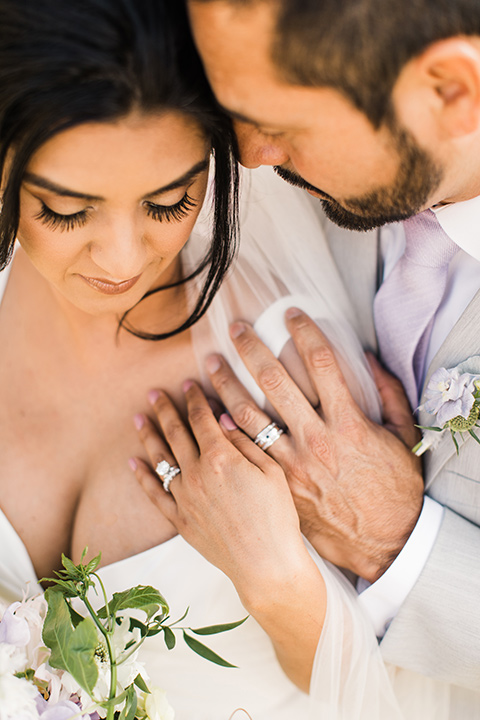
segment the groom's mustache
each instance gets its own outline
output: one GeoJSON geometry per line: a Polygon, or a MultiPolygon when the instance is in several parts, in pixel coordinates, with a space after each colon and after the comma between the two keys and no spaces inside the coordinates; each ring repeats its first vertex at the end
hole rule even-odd
{"type": "Polygon", "coordinates": [[[273,169],[281,178],[293,186],[306,190],[310,190],[320,195],[322,200],[331,202],[335,202],[334,198],[309,183],[297,174],[280,166],[274,166],[273,169]]]}

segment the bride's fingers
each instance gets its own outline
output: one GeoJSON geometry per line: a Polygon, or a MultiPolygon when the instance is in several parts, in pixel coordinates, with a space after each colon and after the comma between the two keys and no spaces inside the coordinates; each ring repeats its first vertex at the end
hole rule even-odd
{"type": "Polygon", "coordinates": [[[146,494],[153,503],[176,528],[177,526],[177,507],[174,499],[171,494],[165,492],[157,475],[153,474],[152,471],[144,461],[136,457],[130,459],[129,464],[137,480],[146,494]]]}
{"type": "MultiPolygon", "coordinates": [[[[208,358],[206,365],[212,384],[236,425],[244,431],[254,441],[258,434],[272,422],[271,418],[262,410],[258,406],[231,369],[226,361],[220,355],[213,355],[208,358]]],[[[279,461],[289,450],[290,444],[287,435],[283,434],[268,450],[269,455],[279,461]]]]}
{"type": "Polygon", "coordinates": [[[271,465],[271,463],[276,463],[276,460],[266,452],[262,450],[244,433],[239,429],[228,414],[224,413],[219,418],[220,425],[229,441],[240,451],[245,458],[265,472],[271,465]]]}
{"type": "Polygon", "coordinates": [[[194,460],[198,457],[198,449],[189,429],[187,428],[174,404],[164,392],[157,390],[151,390],[148,394],[149,401],[152,406],[165,439],[170,448],[171,452],[176,459],[178,465],[182,466],[194,460]]]}
{"type": "Polygon", "coordinates": [[[249,460],[260,468],[266,465],[264,452],[246,435],[241,431],[227,414],[222,414],[220,424],[225,432],[221,430],[208,402],[200,387],[192,381],[188,381],[184,384],[184,388],[190,426],[199,446],[200,454],[204,456],[210,451],[218,454],[219,452],[228,453],[231,446],[225,445],[225,436],[229,439],[230,443],[234,446],[249,460]]]}
{"type": "Polygon", "coordinates": [[[142,414],[137,414],[134,418],[134,423],[141,441],[146,451],[152,467],[154,471],[159,462],[166,461],[171,465],[176,465],[177,461],[170,450],[168,446],[160,436],[157,430],[150,419],[146,416],[142,414]]]}

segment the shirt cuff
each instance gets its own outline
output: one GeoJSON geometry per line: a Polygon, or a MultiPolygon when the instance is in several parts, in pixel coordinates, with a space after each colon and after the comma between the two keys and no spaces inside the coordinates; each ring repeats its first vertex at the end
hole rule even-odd
{"type": "Polygon", "coordinates": [[[371,584],[361,578],[357,581],[357,588],[360,604],[372,621],[377,637],[382,638],[391,622],[395,616],[419,577],[435,542],[443,517],[444,507],[429,497],[425,496],[421,513],[413,530],[404,547],[390,567],[375,583],[371,584]]]}

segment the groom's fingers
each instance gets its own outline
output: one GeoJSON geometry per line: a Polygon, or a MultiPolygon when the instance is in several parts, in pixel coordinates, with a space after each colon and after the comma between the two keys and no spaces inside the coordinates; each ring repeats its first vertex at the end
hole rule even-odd
{"type": "Polygon", "coordinates": [[[330,343],[314,321],[308,315],[296,308],[290,308],[286,314],[286,324],[308,373],[310,380],[318,395],[323,415],[327,423],[344,422],[347,416],[351,420],[361,413],[351,394],[330,343]]]}
{"type": "Polygon", "coordinates": [[[418,441],[420,434],[414,423],[411,407],[400,382],[383,368],[373,354],[367,352],[367,357],[381,400],[384,425],[411,449],[418,441]]]}
{"type": "MultiPolygon", "coordinates": [[[[351,395],[330,345],[316,324],[304,312],[294,310],[298,314],[287,316],[287,325],[313,385],[319,397],[323,415],[327,422],[344,422],[346,417],[351,420],[361,414],[351,395]]],[[[318,415],[282,365],[265,346],[257,336],[251,327],[244,323],[236,323],[232,326],[231,334],[237,350],[247,368],[280,416],[293,433],[300,427],[306,427],[314,420],[318,433],[321,429],[318,415]]]]}
{"type": "Polygon", "coordinates": [[[236,348],[243,362],[257,384],[288,428],[293,434],[301,424],[319,423],[319,418],[316,412],[302,391],[293,380],[283,365],[258,337],[252,328],[248,323],[238,322],[231,326],[230,333],[236,348]]]}

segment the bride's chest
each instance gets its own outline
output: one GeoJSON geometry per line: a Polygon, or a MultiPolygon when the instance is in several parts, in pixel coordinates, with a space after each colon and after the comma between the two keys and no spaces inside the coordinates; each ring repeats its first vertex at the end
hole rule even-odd
{"type": "Polygon", "coordinates": [[[28,353],[13,341],[2,352],[0,362],[0,506],[25,544],[39,575],[49,574],[58,564],[61,551],[77,559],[88,544],[90,555],[101,551],[105,564],[142,551],[172,537],[174,529],[150,502],[138,485],[128,465],[128,459],[136,455],[146,458],[133,424],[133,415],[138,412],[150,413],[146,397],[150,387],[163,387],[181,404],[181,381],[197,374],[192,354],[187,347],[180,345],[173,351],[158,352],[130,364],[100,363],[97,372],[81,372],[64,357],[56,357],[55,348],[33,346],[28,353]]]}

